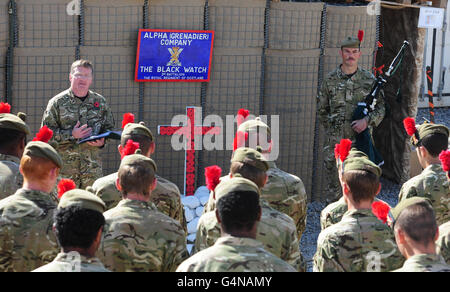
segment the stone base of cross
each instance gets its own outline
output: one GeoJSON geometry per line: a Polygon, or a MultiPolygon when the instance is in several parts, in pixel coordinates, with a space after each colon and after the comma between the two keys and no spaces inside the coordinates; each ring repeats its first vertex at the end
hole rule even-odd
{"type": "Polygon", "coordinates": [[[186,119],[183,123],[183,126],[180,125],[158,126],[158,134],[165,136],[179,135],[185,137],[185,143],[184,147],[185,151],[185,160],[184,183],[184,194],[187,196],[191,196],[195,193],[196,164],[195,166],[196,150],[200,150],[196,142],[196,138],[206,135],[216,135],[220,134],[220,128],[213,126],[203,126],[198,124],[202,124],[202,107],[186,107],[186,119]]]}

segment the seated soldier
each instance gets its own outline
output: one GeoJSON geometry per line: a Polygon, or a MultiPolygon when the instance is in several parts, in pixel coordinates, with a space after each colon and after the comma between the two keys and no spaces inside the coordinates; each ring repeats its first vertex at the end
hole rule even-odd
{"type": "MultiPolygon", "coordinates": [[[[37,269],[33,272],[109,272],[95,255],[101,241],[102,232],[105,222],[103,214],[105,210],[105,206],[104,202],[92,193],[88,191],[77,189],[72,189],[65,192],[61,198],[54,216],[54,224],[53,229],[56,235],[61,251],[52,262],[37,269]]],[[[75,183],[72,181],[74,188],[75,183]]],[[[66,182],[62,181],[63,185],[66,182]]]]}
{"type": "Polygon", "coordinates": [[[393,225],[396,241],[400,251],[406,260],[402,268],[395,270],[397,272],[450,272],[450,266],[446,264],[444,260],[441,256],[436,254],[436,246],[435,241],[438,237],[439,232],[433,209],[426,198],[414,197],[403,200],[392,210],[393,221],[393,225]]]}
{"type": "Polygon", "coordinates": [[[104,214],[106,221],[105,230],[103,234],[103,240],[98,255],[107,268],[116,272],[149,272],[153,271],[168,272],[174,271],[181,262],[188,257],[185,232],[179,222],[160,212],[150,200],[152,191],[156,186],[155,174],[156,170],[156,165],[152,159],[140,154],[134,154],[123,157],[118,172],[117,187],[121,192],[123,198],[116,207],[105,212],[104,214]]]}
{"type": "MultiPolygon", "coordinates": [[[[262,213],[260,222],[258,226],[256,239],[262,242],[267,250],[293,266],[297,271],[306,271],[306,264],[299,249],[299,241],[296,235],[296,229],[292,218],[272,208],[264,199],[260,198],[260,202],[262,207],[262,213]]],[[[239,148],[234,153],[231,162],[231,177],[242,177],[248,179],[257,185],[261,189],[267,180],[266,172],[268,168],[267,162],[258,151],[248,148],[239,148]]],[[[201,216],[198,224],[196,238],[193,253],[200,251],[214,245],[217,240],[220,236],[220,225],[216,219],[215,210],[206,213],[201,216]]],[[[213,192],[212,196],[215,201],[219,200],[219,195],[213,192]]],[[[219,185],[231,179],[230,177],[222,178],[219,185]]]]}
{"type": "MultiPolygon", "coordinates": [[[[248,119],[239,124],[238,121],[238,130],[236,134],[235,150],[240,147],[248,147],[260,149],[269,166],[267,173],[268,179],[261,191],[261,198],[265,200],[271,207],[291,217],[294,221],[297,231],[297,236],[299,241],[306,227],[307,209],[307,194],[303,183],[301,179],[278,168],[273,160],[271,156],[273,147],[280,147],[271,140],[270,129],[259,117],[255,119],[248,119]],[[246,138],[238,139],[242,137],[248,137],[246,138]],[[267,146],[268,142],[271,145],[267,146]]],[[[204,213],[215,209],[214,202],[210,195],[210,199],[204,209],[204,213]]]]}
{"type": "Polygon", "coordinates": [[[23,272],[33,270],[52,261],[58,252],[55,236],[52,232],[53,214],[57,206],[50,193],[55,186],[62,164],[61,158],[54,148],[47,143],[48,139],[41,141],[29,142],[25,148],[20,164],[20,170],[24,179],[23,187],[17,190],[15,194],[0,201],[0,259],[2,271],[18,271],[23,272]]]}
{"type": "Polygon", "coordinates": [[[448,222],[443,224],[439,226],[439,236],[437,241],[436,242],[436,248],[437,254],[441,255],[444,259],[447,264],[450,264],[450,221],[448,222]]]}
{"type": "Polygon", "coordinates": [[[314,271],[325,272],[330,271],[352,272],[375,271],[390,271],[400,267],[403,263],[403,259],[397,248],[392,230],[373,214],[372,207],[376,194],[380,191],[381,187],[379,180],[381,173],[381,169],[368,159],[358,157],[347,159],[342,157],[343,165],[339,176],[344,198],[348,206],[348,210],[344,215],[341,221],[323,230],[319,235],[317,245],[317,250],[314,256],[314,271]]]}
{"type": "Polygon", "coordinates": [[[416,197],[423,197],[429,199],[435,212],[438,225],[440,225],[450,221],[450,189],[449,182],[439,160],[439,154],[448,148],[448,144],[449,130],[446,126],[437,124],[425,123],[416,128],[413,118],[406,118],[404,123],[406,131],[411,137],[411,142],[417,149],[417,154],[419,162],[423,169],[422,173],[412,178],[403,184],[399,194],[399,203],[407,198],[416,197]]]}
{"type": "MultiPolygon", "coordinates": [[[[337,201],[332,203],[325,207],[321,212],[320,218],[321,230],[323,230],[332,225],[340,222],[343,216],[348,210],[347,205],[343,196],[337,201]]],[[[347,159],[354,157],[363,157],[368,159],[367,155],[363,152],[359,151],[354,148],[352,148],[349,153],[347,159]]],[[[375,197],[374,201],[380,201],[386,204],[388,203],[378,199],[375,197]]],[[[341,172],[341,164],[338,164],[338,171],[341,172]]]]}
{"type": "MultiPolygon", "coordinates": [[[[184,211],[181,201],[180,192],[177,186],[168,180],[155,174],[157,181],[156,188],[152,191],[151,200],[161,212],[174,219],[180,222],[186,232],[187,231],[186,222],[184,211]]],[[[155,150],[154,136],[150,130],[143,122],[139,123],[134,123],[134,116],[131,114],[124,114],[123,129],[121,137],[121,142],[117,149],[123,158],[124,149],[128,141],[132,140],[138,143],[143,155],[151,157],[155,150]]],[[[108,210],[116,206],[122,198],[120,191],[116,188],[117,172],[98,179],[92,186],[94,193],[104,201],[108,210]]]]}
{"type": "MultiPolygon", "coordinates": [[[[437,253],[443,257],[447,264],[450,264],[450,221],[439,226],[439,237],[436,243],[437,247],[437,253]]],[[[443,169],[446,172],[448,180],[450,180],[450,150],[446,150],[441,153],[439,157],[441,161],[443,169]]],[[[449,187],[450,189],[450,184],[449,187]]]]}
{"type": "Polygon", "coordinates": [[[214,245],[199,252],[185,261],[177,268],[176,272],[296,272],[292,266],[265,250],[263,244],[256,240],[257,236],[257,226],[261,218],[261,209],[259,195],[260,190],[257,185],[250,181],[241,177],[236,177],[220,184],[216,189],[216,194],[218,198],[217,205],[217,210],[214,212],[220,225],[221,237],[216,241],[214,245]]]}
{"type": "Polygon", "coordinates": [[[26,136],[30,134],[29,127],[25,124],[26,115],[20,112],[17,116],[10,113],[10,105],[2,102],[0,105],[0,199],[3,199],[15,193],[18,189],[22,187],[23,182],[23,178],[19,171],[19,165],[26,143],[26,136]]]}

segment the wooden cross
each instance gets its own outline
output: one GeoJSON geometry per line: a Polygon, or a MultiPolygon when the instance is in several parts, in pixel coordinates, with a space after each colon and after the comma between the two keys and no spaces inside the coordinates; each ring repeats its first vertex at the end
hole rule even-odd
{"type": "Polygon", "coordinates": [[[195,191],[195,179],[196,175],[195,158],[196,149],[195,140],[195,136],[212,135],[216,135],[220,134],[220,128],[212,126],[197,126],[195,118],[197,113],[202,111],[202,107],[186,107],[187,122],[187,126],[158,126],[158,134],[165,136],[181,135],[186,137],[187,145],[185,145],[185,163],[184,186],[184,193],[187,197],[193,195],[195,191]]]}

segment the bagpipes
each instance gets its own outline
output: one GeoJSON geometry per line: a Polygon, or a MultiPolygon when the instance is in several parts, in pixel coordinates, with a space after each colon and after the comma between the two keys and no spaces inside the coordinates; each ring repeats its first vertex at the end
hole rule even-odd
{"type": "MultiPolygon", "coordinates": [[[[397,70],[401,64],[407,47],[410,45],[405,39],[402,46],[394,59],[390,65],[384,77],[382,72],[377,77],[374,83],[371,91],[366,97],[364,101],[359,103],[352,116],[352,122],[358,120],[362,119],[367,116],[370,112],[374,111],[379,97],[379,93],[387,82],[387,78],[391,77],[397,70]]],[[[368,127],[363,132],[356,134],[354,146],[359,150],[365,153],[369,158],[373,162],[379,166],[383,164],[384,162],[383,158],[374,146],[368,127]]]]}

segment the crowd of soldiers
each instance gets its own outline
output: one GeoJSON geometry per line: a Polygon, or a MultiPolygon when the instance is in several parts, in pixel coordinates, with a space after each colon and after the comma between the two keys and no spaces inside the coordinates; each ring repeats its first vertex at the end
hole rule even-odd
{"type": "MultiPolygon", "coordinates": [[[[69,77],[71,87],[50,100],[42,120],[42,128],[33,140],[27,143],[27,136],[31,134],[24,113],[12,114],[8,103],[0,106],[0,271],[94,271],[229,272],[305,272],[307,267],[298,243],[306,227],[307,195],[301,179],[278,168],[274,162],[268,160],[270,149],[262,149],[262,139],[270,139],[270,128],[260,118],[238,117],[238,141],[230,159],[230,172],[223,176],[217,165],[206,169],[206,181],[211,193],[199,222],[194,247],[190,255],[186,245],[186,222],[178,188],[170,181],[157,175],[157,164],[151,157],[156,148],[153,132],[142,122],[135,122],[132,113],[124,115],[118,151],[122,159],[117,172],[103,177],[98,153],[105,146],[105,138],[94,137],[113,129],[114,119],[104,97],[90,90],[93,68],[89,61],[79,60],[72,65],[69,77]],[[78,143],[88,137],[87,143],[78,143]]],[[[318,99],[320,120],[326,125],[328,139],[326,167],[330,174],[329,205],[321,212],[321,228],[313,261],[313,271],[450,271],[450,232],[449,223],[450,187],[448,139],[450,130],[443,125],[425,123],[414,128],[411,138],[424,171],[404,184],[399,195],[399,204],[394,207],[375,198],[381,189],[381,168],[370,160],[365,153],[351,147],[353,134],[378,125],[385,115],[381,98],[376,110],[362,120],[349,124],[349,110],[364,98],[375,80],[371,74],[357,67],[361,40],[350,37],[343,41],[341,52],[343,63],[324,83],[318,99]]]]}

